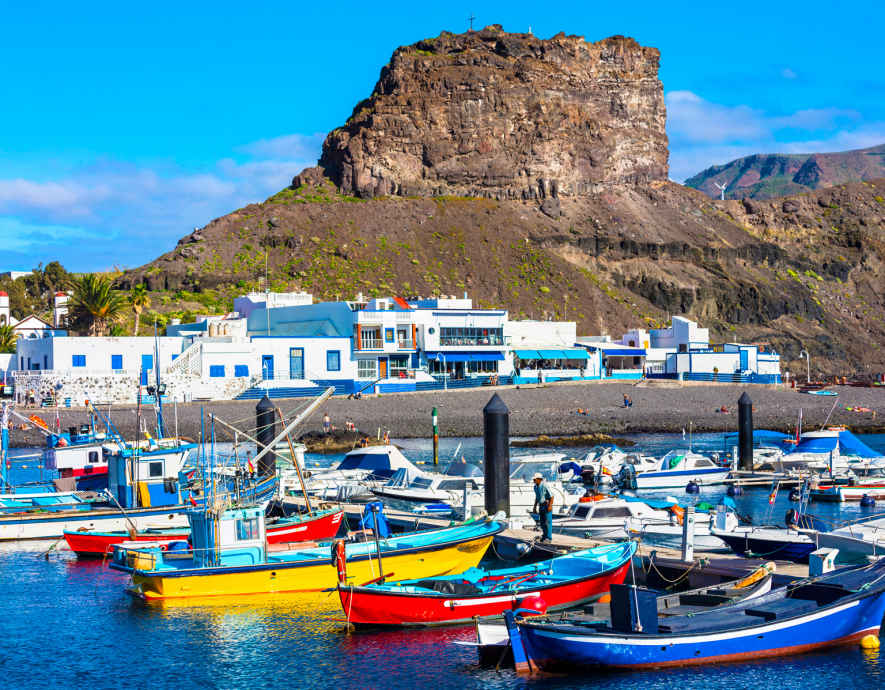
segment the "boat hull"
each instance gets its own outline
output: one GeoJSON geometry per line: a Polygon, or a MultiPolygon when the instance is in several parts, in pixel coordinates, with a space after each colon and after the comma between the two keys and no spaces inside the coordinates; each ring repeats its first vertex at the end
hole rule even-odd
{"type": "Polygon", "coordinates": [[[530,657],[543,668],[550,669],[561,667],[602,667],[626,669],[655,668],[739,661],[796,654],[855,642],[865,635],[878,633],[885,609],[885,592],[863,598],[817,611],[811,614],[741,629],[708,634],[620,636],[613,634],[595,634],[577,635],[535,626],[530,623],[520,625],[521,638],[530,657]]]}
{"type": "Polygon", "coordinates": [[[635,489],[659,489],[684,488],[691,480],[699,485],[707,486],[721,484],[728,476],[731,471],[727,468],[711,468],[696,470],[660,471],[642,472],[635,476],[635,489]]]}
{"type": "MultiPolygon", "coordinates": [[[[180,541],[187,541],[190,535],[190,528],[143,532],[132,535],[124,531],[112,532],[73,531],[64,533],[64,537],[70,549],[80,558],[101,558],[111,554],[114,545],[132,541],[150,543],[180,541]]],[[[343,511],[331,511],[313,519],[308,519],[298,522],[287,522],[281,525],[268,525],[266,533],[268,543],[273,544],[330,539],[337,534],[343,519],[343,511]]]]}
{"type": "MultiPolygon", "coordinates": [[[[305,561],[276,560],[250,566],[213,568],[197,570],[147,572],[136,569],[132,574],[132,593],[148,600],[187,597],[210,597],[215,596],[318,591],[334,587],[337,583],[337,569],[328,558],[305,561]]],[[[493,534],[446,545],[436,545],[405,550],[383,556],[384,574],[397,579],[415,579],[462,572],[477,565],[492,542],[493,534]]],[[[364,584],[376,580],[380,575],[376,556],[371,554],[354,558],[348,557],[347,566],[348,577],[358,584],[364,584]]]]}
{"type": "Polygon", "coordinates": [[[623,583],[630,567],[629,560],[623,565],[578,581],[543,587],[536,587],[498,594],[488,592],[475,595],[457,595],[445,594],[433,595],[383,592],[373,591],[369,588],[338,587],[343,610],[351,624],[370,626],[419,626],[453,624],[480,618],[500,617],[504,611],[513,609],[521,599],[537,595],[543,599],[549,612],[591,602],[609,591],[609,585],[623,583]]]}
{"type": "Polygon", "coordinates": [[[761,558],[786,560],[798,563],[808,564],[810,554],[818,547],[812,542],[798,542],[780,541],[756,538],[739,533],[730,534],[725,532],[716,531],[716,536],[726,543],[733,552],[739,555],[751,558],[761,558]]]}

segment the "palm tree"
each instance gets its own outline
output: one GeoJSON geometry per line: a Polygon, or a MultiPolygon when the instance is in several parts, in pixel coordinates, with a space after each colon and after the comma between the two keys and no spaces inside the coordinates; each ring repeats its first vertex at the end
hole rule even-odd
{"type": "Polygon", "coordinates": [[[104,335],[110,325],[119,319],[126,305],[124,298],[117,291],[113,290],[112,280],[107,276],[100,274],[85,274],[72,280],[72,285],[74,293],[71,302],[71,313],[76,323],[84,325],[89,335],[104,335]]]}
{"type": "Polygon", "coordinates": [[[5,323],[0,324],[0,353],[16,353],[17,336],[12,325],[5,323]]]}
{"type": "Polygon", "coordinates": [[[134,286],[131,290],[128,297],[128,301],[135,314],[135,321],[133,335],[137,336],[138,332],[140,317],[142,311],[151,305],[151,301],[145,284],[140,284],[134,286]]]}

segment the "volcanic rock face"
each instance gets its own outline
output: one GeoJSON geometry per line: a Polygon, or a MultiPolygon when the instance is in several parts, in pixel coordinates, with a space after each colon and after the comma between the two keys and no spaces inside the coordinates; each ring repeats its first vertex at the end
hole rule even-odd
{"type": "Polygon", "coordinates": [[[529,34],[506,34],[496,25],[483,30],[457,35],[446,33],[396,50],[369,99],[359,103],[346,124],[327,135],[318,168],[308,169],[293,179],[293,187],[315,182],[321,174],[330,178],[342,192],[362,197],[386,195],[419,196],[474,196],[498,199],[539,199],[578,196],[601,191],[611,186],[667,179],[668,154],[662,85],[657,76],[660,52],[619,35],[592,44],[579,37],[560,34],[546,41],[529,34]]]}

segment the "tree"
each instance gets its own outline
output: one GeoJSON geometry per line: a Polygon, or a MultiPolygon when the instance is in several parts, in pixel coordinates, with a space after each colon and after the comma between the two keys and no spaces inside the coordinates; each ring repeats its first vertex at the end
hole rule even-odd
{"type": "Polygon", "coordinates": [[[4,323],[5,324],[0,325],[0,353],[16,353],[17,336],[12,326],[4,323]]]}
{"type": "Polygon", "coordinates": [[[126,306],[126,302],[119,292],[113,291],[112,280],[103,274],[85,274],[77,278],[74,278],[71,283],[74,292],[70,304],[70,311],[73,323],[77,326],[87,331],[88,335],[97,336],[106,334],[109,326],[118,320],[126,306]]]}
{"type": "Polygon", "coordinates": [[[131,290],[128,297],[128,301],[135,314],[135,321],[133,335],[137,336],[141,314],[143,310],[151,305],[151,300],[146,287],[143,283],[134,286],[131,290]]]}

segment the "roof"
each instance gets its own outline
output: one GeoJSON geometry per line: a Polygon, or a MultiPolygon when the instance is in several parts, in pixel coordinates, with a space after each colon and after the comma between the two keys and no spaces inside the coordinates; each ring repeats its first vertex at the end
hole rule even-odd
{"type": "Polygon", "coordinates": [[[34,314],[30,314],[17,322],[14,327],[16,329],[32,329],[38,327],[35,325],[29,325],[26,323],[30,320],[36,321],[47,329],[53,329],[52,325],[43,319],[34,314]]]}
{"type": "Polygon", "coordinates": [[[0,296],[4,296],[8,297],[8,293],[4,291],[0,291],[0,296]]]}
{"type": "Polygon", "coordinates": [[[626,346],[620,343],[604,342],[598,342],[596,343],[582,343],[582,346],[589,349],[600,350],[606,355],[615,356],[646,356],[646,350],[641,348],[626,346]]]}

